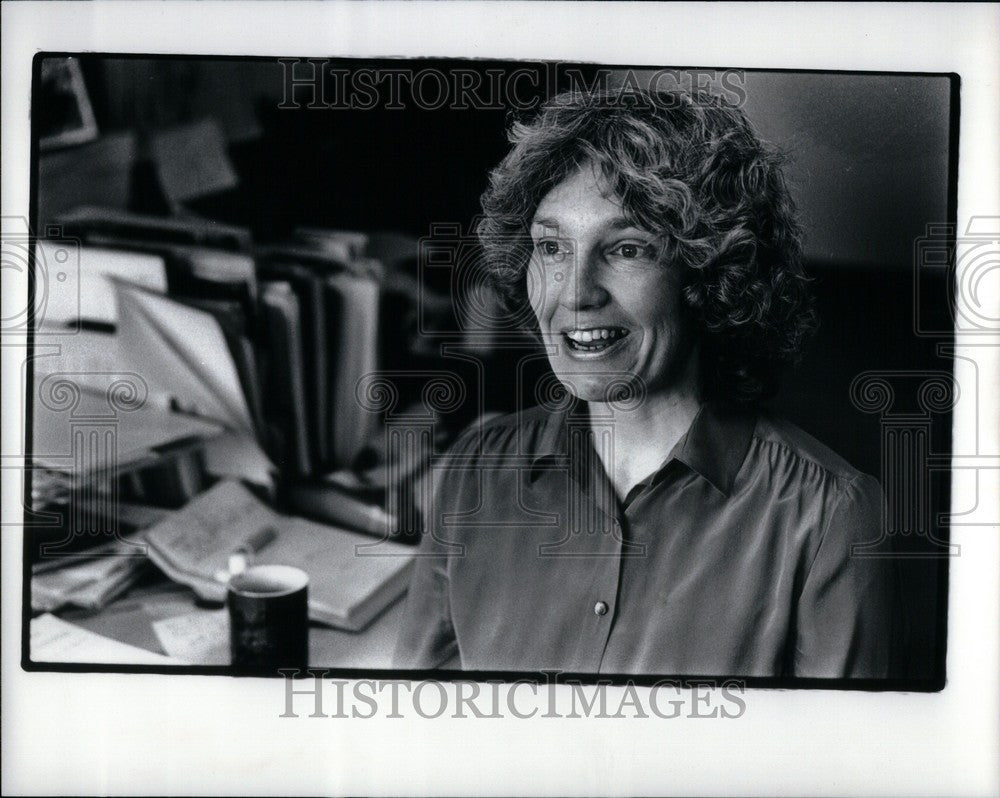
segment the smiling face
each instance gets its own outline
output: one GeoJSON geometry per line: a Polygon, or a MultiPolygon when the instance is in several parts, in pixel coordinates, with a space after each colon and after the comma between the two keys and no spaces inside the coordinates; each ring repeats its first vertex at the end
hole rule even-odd
{"type": "Polygon", "coordinates": [[[550,346],[549,358],[552,369],[569,391],[587,402],[605,402],[612,398],[608,388],[639,378],[651,398],[691,387],[695,347],[685,324],[680,295],[680,274],[661,259],[662,243],[654,234],[634,226],[626,219],[621,204],[591,165],[586,165],[551,190],[538,205],[532,224],[533,253],[528,266],[528,294],[545,343],[550,346]]]}

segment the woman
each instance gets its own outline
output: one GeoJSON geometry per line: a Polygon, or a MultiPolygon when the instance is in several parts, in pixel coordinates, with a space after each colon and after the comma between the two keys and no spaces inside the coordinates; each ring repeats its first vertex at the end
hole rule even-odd
{"type": "Polygon", "coordinates": [[[886,558],[852,556],[852,545],[879,539],[880,486],[799,429],[759,409],[815,325],[794,211],[778,162],[737,109],[675,94],[555,96],[530,123],[513,126],[511,152],[492,174],[479,233],[493,280],[515,313],[533,319],[563,393],[542,390],[540,406],[492,421],[463,435],[450,453],[415,572],[395,659],[400,667],[525,671],[547,669],[584,673],[881,678],[889,674],[893,572],[886,558]]]}

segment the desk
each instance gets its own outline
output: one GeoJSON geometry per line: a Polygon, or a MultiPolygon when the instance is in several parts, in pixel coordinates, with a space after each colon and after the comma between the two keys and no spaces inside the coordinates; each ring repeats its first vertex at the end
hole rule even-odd
{"type": "MultiPolygon", "coordinates": [[[[159,654],[164,654],[152,626],[155,621],[196,612],[209,613],[221,607],[201,604],[191,590],[157,575],[145,581],[100,611],[68,610],[58,613],[61,618],[94,633],[159,654]]],[[[354,633],[315,624],[310,625],[310,667],[321,668],[387,669],[391,667],[391,659],[402,618],[404,599],[399,599],[363,631],[354,633]]],[[[228,653],[228,640],[220,641],[220,649],[228,653]]],[[[228,664],[228,660],[220,659],[209,664],[228,664]]]]}

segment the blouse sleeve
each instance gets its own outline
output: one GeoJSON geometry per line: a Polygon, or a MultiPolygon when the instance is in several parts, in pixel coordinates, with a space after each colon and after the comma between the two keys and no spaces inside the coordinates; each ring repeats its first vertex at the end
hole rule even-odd
{"type": "MultiPolygon", "coordinates": [[[[439,526],[433,517],[426,517],[423,537],[418,551],[405,605],[403,618],[393,657],[393,666],[402,669],[438,669],[458,656],[459,649],[452,621],[448,571],[449,555],[455,545],[440,541],[439,526]]],[[[441,472],[434,490],[435,498],[432,509],[428,510],[427,515],[441,517],[444,511],[441,500],[444,495],[451,495],[456,477],[456,470],[450,462],[441,472]]],[[[478,440],[479,429],[475,425],[460,435],[448,453],[450,458],[473,451],[473,442],[478,440]]]]}
{"type": "Polygon", "coordinates": [[[394,667],[406,669],[433,669],[441,666],[457,654],[458,648],[451,618],[447,571],[447,553],[440,551],[440,546],[431,534],[425,534],[420,546],[404,610],[404,615],[393,658],[394,667]]]}
{"type": "Polygon", "coordinates": [[[890,676],[890,657],[898,632],[896,628],[895,565],[887,546],[867,547],[861,552],[851,551],[856,544],[870,544],[881,539],[881,490],[877,481],[870,476],[860,475],[851,481],[840,493],[804,583],[798,606],[794,658],[794,675],[800,677],[833,678],[885,678],[890,676]]]}

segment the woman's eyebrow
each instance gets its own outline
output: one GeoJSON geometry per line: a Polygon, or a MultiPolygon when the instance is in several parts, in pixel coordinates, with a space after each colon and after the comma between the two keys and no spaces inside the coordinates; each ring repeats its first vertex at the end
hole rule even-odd
{"type": "MultiPolygon", "coordinates": [[[[638,230],[642,229],[626,218],[622,216],[618,216],[607,219],[602,223],[602,227],[613,230],[618,230],[632,228],[638,230]]],[[[544,217],[546,218],[534,219],[531,224],[533,226],[540,226],[545,228],[558,230],[561,226],[559,220],[551,217],[544,217]]]]}
{"type": "Polygon", "coordinates": [[[642,230],[642,228],[638,226],[628,219],[620,216],[610,220],[607,224],[609,229],[618,230],[632,228],[638,230],[642,230]]]}
{"type": "Polygon", "coordinates": [[[547,218],[535,219],[531,222],[532,226],[542,226],[548,228],[557,228],[560,226],[558,220],[550,217],[545,217],[547,218]]]}

